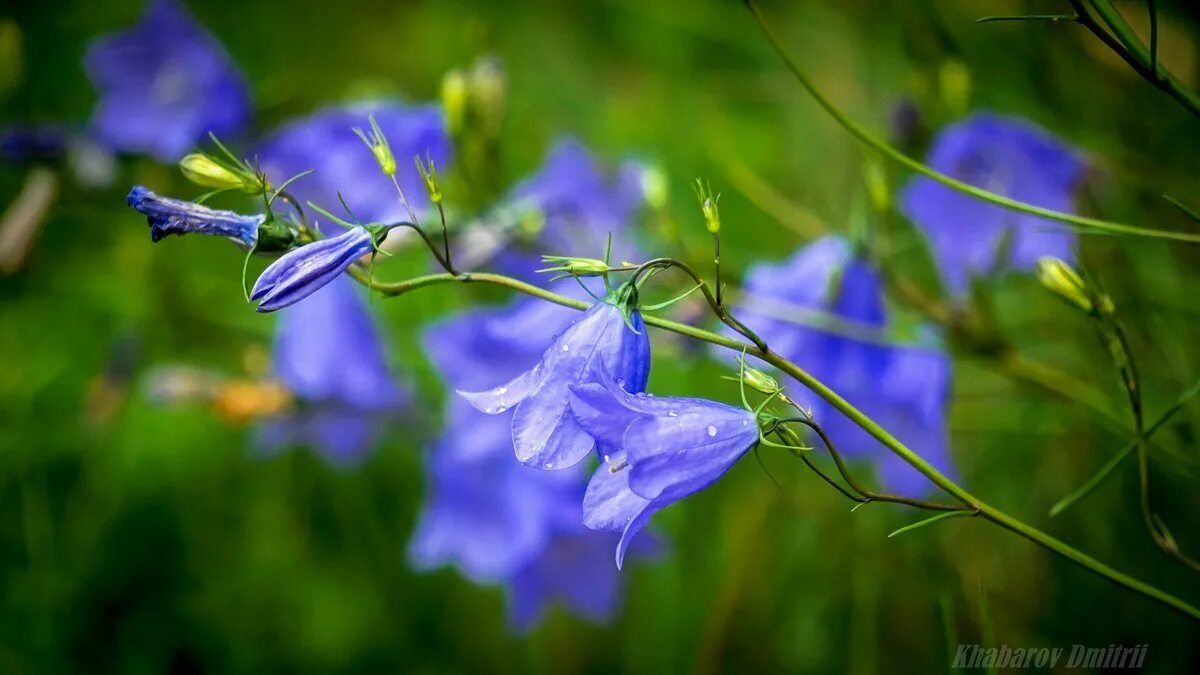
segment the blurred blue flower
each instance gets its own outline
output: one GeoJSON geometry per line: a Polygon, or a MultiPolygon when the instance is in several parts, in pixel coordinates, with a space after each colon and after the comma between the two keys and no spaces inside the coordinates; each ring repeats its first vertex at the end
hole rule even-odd
{"type": "MultiPolygon", "coordinates": [[[[582,501],[585,483],[582,467],[552,473],[525,466],[513,460],[512,411],[496,415],[481,414],[458,396],[450,396],[446,428],[428,463],[427,497],[408,551],[414,565],[424,570],[450,563],[476,583],[504,583],[509,589],[510,623],[520,631],[534,626],[548,604],[558,599],[573,611],[596,622],[608,618],[619,601],[619,580],[609,560],[616,537],[591,531],[582,525],[582,501]]],[[[473,309],[427,328],[422,343],[450,388],[485,388],[518,374],[539,358],[548,343],[579,316],[576,311],[524,297],[504,307],[473,309]]]]}
{"type": "Polygon", "coordinates": [[[7,161],[51,161],[58,160],[65,156],[69,143],[74,133],[67,125],[51,123],[41,124],[17,124],[8,126],[0,130],[0,159],[7,161]]]}
{"type": "Polygon", "coordinates": [[[539,362],[504,385],[486,391],[470,392],[461,390],[457,392],[480,411],[489,414],[499,414],[515,407],[512,426],[512,439],[517,458],[524,464],[547,469],[560,469],[573,466],[584,460],[595,446],[593,439],[575,420],[568,406],[568,389],[570,385],[595,381],[603,368],[608,368],[621,384],[634,391],[643,391],[648,378],[650,363],[650,346],[641,314],[635,310],[630,313],[628,326],[622,309],[608,302],[597,302],[547,347],[539,362]]]}
{"type": "Polygon", "coordinates": [[[636,162],[624,161],[610,177],[580,142],[568,137],[555,143],[538,172],[518,185],[503,201],[506,210],[519,218],[524,214],[534,215],[541,221],[535,231],[518,238],[495,258],[493,265],[498,271],[527,280],[537,280],[534,270],[542,267],[540,254],[599,257],[604,252],[608,235],[613,235],[613,262],[638,259],[638,252],[631,224],[644,200],[642,183],[643,167],[636,162]]]}
{"type": "Polygon", "coordinates": [[[177,160],[209,132],[223,136],[237,133],[249,118],[251,108],[248,88],[219,43],[200,27],[177,0],[152,0],[138,24],[121,32],[95,40],[85,55],[85,67],[101,98],[91,120],[92,131],[99,141],[115,150],[146,154],[166,163],[177,160]]]}
{"type": "MultiPolygon", "coordinates": [[[[810,243],[784,262],[755,264],[748,272],[737,316],[778,352],[809,371],[944,472],[949,464],[945,417],[951,377],[951,363],[944,353],[934,348],[891,344],[884,341],[887,322],[879,274],[870,264],[857,259],[846,240],[831,236],[810,243]],[[824,317],[838,320],[839,330],[798,323],[801,314],[818,322],[824,317]]],[[[931,487],[923,477],[825,401],[803,389],[792,396],[809,407],[843,455],[870,459],[877,465],[882,483],[889,489],[906,493],[922,492],[931,487]]]]}
{"type": "Polygon", "coordinates": [[[312,444],[331,462],[338,465],[352,465],[362,460],[385,426],[388,418],[409,405],[409,395],[397,382],[388,368],[384,343],[380,333],[352,280],[340,277],[283,312],[277,326],[273,352],[274,374],[298,402],[296,410],[261,426],[258,440],[259,447],[268,452],[297,444],[312,444]]]}
{"type": "MultiPolygon", "coordinates": [[[[1039,257],[1049,255],[1072,261],[1076,235],[1065,225],[993,205],[919,176],[902,191],[901,211],[925,233],[949,291],[957,296],[967,292],[970,278],[1008,267],[1031,271],[1039,257]]],[[[1041,129],[1026,122],[984,113],[975,115],[943,130],[935,139],[927,161],[930,167],[967,183],[1033,205],[1063,212],[1072,212],[1073,194],[1087,167],[1079,154],[1041,129]]]]}
{"type": "Polygon", "coordinates": [[[126,197],[127,204],[147,217],[147,221],[151,228],[151,240],[156,242],[169,235],[196,234],[222,236],[232,239],[246,249],[252,248],[257,240],[259,226],[265,221],[265,215],[242,215],[231,211],[212,209],[192,202],[160,196],[141,185],[135,185],[126,197]]]}
{"type": "Polygon", "coordinates": [[[663,397],[628,393],[615,382],[579,384],[570,387],[570,406],[577,421],[607,454],[589,482],[584,502],[584,522],[589,528],[622,531],[616,550],[616,566],[620,568],[632,539],[648,522],[653,513],[713,484],[758,442],[759,430],[753,412],[702,399],[663,397]]]}
{"type": "Polygon", "coordinates": [[[374,250],[377,244],[375,231],[368,227],[351,227],[338,236],[317,241],[292,250],[277,259],[262,272],[251,291],[250,300],[259,302],[257,312],[271,312],[296,303],[334,280],[356,261],[374,250]]]}
{"type": "Polygon", "coordinates": [[[261,167],[276,184],[303,171],[315,170],[314,174],[297,181],[288,189],[302,201],[311,201],[326,208],[337,205],[339,190],[356,216],[364,222],[392,222],[408,219],[391,182],[381,171],[375,157],[352,129],[369,127],[368,115],[374,115],[397,160],[396,178],[407,199],[419,215],[429,207],[428,195],[412,160],[416,156],[432,158],[439,169],[447,167],[451,159],[451,145],[440,109],[435,106],[410,106],[393,103],[374,103],[325,108],[305,118],[291,122],[277,130],[258,146],[256,154],[261,167]]]}

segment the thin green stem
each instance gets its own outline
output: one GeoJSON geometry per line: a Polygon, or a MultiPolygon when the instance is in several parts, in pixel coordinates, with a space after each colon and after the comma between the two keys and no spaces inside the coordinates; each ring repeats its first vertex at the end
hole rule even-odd
{"type": "MultiPolygon", "coordinates": [[[[1050,510],[1049,515],[1055,517],[1090,493],[1096,488],[1128,457],[1137,449],[1137,441],[1130,442],[1099,469],[1089,480],[1055,504],[1050,510]]],[[[1160,428],[1164,425],[1193,398],[1200,393],[1200,381],[1197,381],[1171,406],[1156,420],[1146,428],[1144,434],[1147,440],[1160,428]]]]}
{"type": "Polygon", "coordinates": [[[908,156],[870,132],[843,112],[821,93],[785,50],[762,16],[753,0],[744,0],[771,45],[800,84],[818,104],[829,115],[854,138],[901,165],[946,186],[981,200],[1012,210],[1075,226],[1092,232],[1138,236],[1196,243],[1200,243],[1200,234],[1152,229],[1061,212],[1032,205],[979,188],[937,171],[908,156]]]}
{"type": "MultiPolygon", "coordinates": [[[[980,516],[1117,584],[1161,603],[1194,620],[1200,621],[1200,609],[1177,597],[1119,571],[1104,563],[982,501],[943,474],[874,421],[808,372],[780,355],[736,339],[682,323],[651,316],[644,319],[646,324],[753,356],[789,375],[825,400],[944,491],[977,510],[980,516]]],[[[426,287],[449,283],[485,283],[497,285],[563,306],[581,310],[587,309],[589,304],[506,276],[488,273],[467,273],[458,275],[434,274],[395,283],[381,283],[356,273],[355,278],[384,295],[397,296],[426,287]]]]}

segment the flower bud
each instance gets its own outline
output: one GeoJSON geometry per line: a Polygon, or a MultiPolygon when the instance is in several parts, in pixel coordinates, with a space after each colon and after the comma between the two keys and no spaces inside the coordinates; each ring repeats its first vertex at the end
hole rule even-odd
{"type": "Polygon", "coordinates": [[[1095,309],[1095,305],[1092,300],[1086,283],[1074,269],[1066,262],[1056,257],[1046,256],[1038,260],[1036,273],[1039,282],[1050,291],[1066,301],[1088,313],[1092,313],[1095,309]]]}
{"type": "Polygon", "coordinates": [[[260,193],[263,189],[263,182],[257,177],[239,170],[232,169],[204,153],[191,153],[179,160],[179,167],[184,176],[190,181],[201,186],[229,190],[237,190],[250,194],[260,193]]]}
{"type": "Polygon", "coordinates": [[[443,198],[438,185],[438,176],[435,164],[431,157],[427,161],[427,165],[421,160],[419,156],[415,156],[414,161],[417,169],[422,179],[430,198],[431,202],[435,204],[440,204],[443,198]]]}
{"type": "Polygon", "coordinates": [[[777,381],[771,376],[763,371],[753,367],[743,366],[742,381],[745,385],[761,393],[769,395],[774,394],[782,390],[777,381]]]}
{"type": "Polygon", "coordinates": [[[720,230],[720,220],[718,203],[720,194],[713,196],[710,186],[705,183],[700,179],[697,179],[694,189],[701,207],[705,222],[706,229],[713,234],[718,234],[720,230]]]}
{"type": "Polygon", "coordinates": [[[394,178],[397,168],[397,163],[386,138],[373,115],[369,115],[368,118],[371,129],[369,135],[358,128],[354,129],[355,134],[365,143],[374,156],[384,175],[394,178]]]}
{"type": "Polygon", "coordinates": [[[668,193],[667,180],[664,172],[660,167],[647,165],[642,168],[640,178],[642,192],[645,203],[652,209],[660,211],[666,208],[668,199],[668,193]]]}
{"type": "Polygon", "coordinates": [[[505,102],[506,84],[504,71],[497,60],[493,58],[480,58],[471,69],[469,87],[470,102],[476,119],[480,122],[485,138],[498,138],[503,121],[505,102]]]}
{"type": "Polygon", "coordinates": [[[452,70],[444,76],[441,85],[441,102],[446,119],[447,129],[451,136],[458,136],[464,128],[468,95],[466,79],[460,70],[452,70]]]}
{"type": "Polygon", "coordinates": [[[542,261],[556,263],[558,265],[540,270],[538,272],[564,272],[576,276],[595,276],[605,273],[609,268],[609,264],[602,260],[591,258],[543,255],[542,261]]]}

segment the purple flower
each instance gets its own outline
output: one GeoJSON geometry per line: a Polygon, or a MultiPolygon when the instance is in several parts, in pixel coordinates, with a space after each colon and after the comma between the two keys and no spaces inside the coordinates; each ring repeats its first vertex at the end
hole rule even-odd
{"type": "Polygon", "coordinates": [[[348,229],[338,236],[320,240],[292,250],[280,257],[265,269],[256,282],[250,294],[250,300],[259,302],[257,312],[271,312],[293,304],[308,296],[335,279],[357,260],[375,249],[378,235],[371,229],[359,226],[348,229]]]}
{"type": "Polygon", "coordinates": [[[268,137],[257,149],[258,161],[270,179],[277,183],[304,171],[315,170],[314,174],[298,181],[288,188],[302,201],[311,201],[327,208],[337,204],[339,191],[358,218],[365,222],[392,222],[409,219],[399,202],[395,188],[382,173],[374,156],[354,132],[354,128],[368,128],[368,115],[374,115],[396,158],[398,166],[396,177],[407,199],[420,215],[428,206],[428,195],[412,161],[414,156],[431,157],[440,170],[448,165],[451,158],[451,147],[440,109],[435,106],[409,106],[393,103],[379,103],[324,109],[308,117],[287,124],[268,137]]]}
{"type": "MultiPolygon", "coordinates": [[[[878,271],[855,257],[848,244],[838,237],[826,237],[800,249],[791,259],[779,264],[758,263],[749,270],[737,316],[758,333],[773,349],[812,373],[943,471],[949,465],[945,412],[951,374],[950,362],[940,350],[885,343],[887,321],[878,271]],[[815,312],[838,320],[842,330],[802,325],[787,315],[815,312]]],[[[849,456],[868,457],[877,462],[882,481],[889,489],[905,492],[924,492],[930,485],[915,471],[824,400],[806,391],[796,391],[792,397],[808,406],[840,451],[849,456]]]]}
{"type": "Polygon", "coordinates": [[[212,209],[192,202],[159,196],[141,185],[135,185],[125,199],[127,204],[146,216],[151,229],[151,240],[156,242],[167,236],[194,233],[227,237],[237,242],[244,248],[251,249],[257,240],[259,226],[265,222],[265,215],[243,215],[230,211],[212,209]]]}
{"type": "MultiPolygon", "coordinates": [[[[901,210],[928,238],[936,261],[951,293],[960,296],[966,292],[970,278],[1004,266],[1031,271],[1039,257],[1049,255],[1072,261],[1076,235],[1064,225],[993,205],[919,176],[901,194],[901,210]]],[[[1087,166],[1077,153],[1042,130],[1026,122],[988,114],[977,114],[942,131],[936,138],[927,161],[932,168],[970,184],[1027,203],[1053,210],[1071,212],[1073,193],[1087,166]]]]}
{"type": "Polygon", "coordinates": [[[504,273],[524,279],[538,278],[534,270],[544,266],[539,259],[541,253],[598,257],[604,252],[608,235],[613,235],[613,261],[635,260],[638,256],[630,225],[643,201],[642,167],[634,162],[626,162],[619,166],[614,176],[609,176],[581,143],[568,137],[556,143],[538,172],[517,186],[503,202],[517,215],[536,210],[543,221],[532,241],[520,242],[499,254],[493,265],[504,273]]]}
{"type": "Polygon", "coordinates": [[[480,411],[489,414],[500,414],[516,406],[511,430],[515,454],[522,463],[547,469],[560,469],[572,466],[584,460],[595,445],[591,436],[580,427],[570,412],[567,393],[570,385],[595,381],[605,368],[611,369],[612,375],[634,392],[644,390],[648,377],[650,364],[650,346],[640,312],[631,310],[628,324],[621,308],[607,302],[598,302],[547,347],[539,362],[506,384],[487,391],[458,393],[480,411]]]}
{"type": "Polygon", "coordinates": [[[631,541],[655,512],[713,484],[758,442],[759,430],[753,412],[703,399],[660,397],[629,393],[612,382],[575,385],[570,388],[570,406],[578,422],[608,454],[589,482],[584,501],[584,522],[589,528],[622,531],[616,550],[616,565],[620,568],[631,541]]]}
{"type": "Polygon", "coordinates": [[[408,404],[408,396],[388,370],[384,343],[378,329],[350,279],[340,277],[282,313],[277,327],[273,353],[274,374],[300,403],[295,411],[262,427],[259,440],[260,447],[268,451],[299,443],[312,443],[332,463],[349,466],[362,459],[386,424],[387,418],[408,404]]]}
{"type": "Polygon", "coordinates": [[[61,159],[66,153],[73,134],[72,130],[64,125],[52,123],[48,124],[25,124],[11,125],[0,130],[0,159],[7,161],[55,161],[61,159]]]}
{"type": "Polygon", "coordinates": [[[117,150],[148,154],[163,162],[175,161],[209,132],[221,135],[233,134],[242,128],[250,113],[249,93],[242,79],[219,44],[195,22],[176,0],[152,0],[140,22],[127,30],[94,41],[85,56],[85,69],[101,95],[90,125],[99,141],[117,150]]]}

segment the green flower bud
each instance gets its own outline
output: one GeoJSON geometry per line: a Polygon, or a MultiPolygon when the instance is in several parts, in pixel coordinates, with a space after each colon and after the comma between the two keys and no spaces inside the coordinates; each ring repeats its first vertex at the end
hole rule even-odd
{"type": "Polygon", "coordinates": [[[241,170],[232,169],[204,153],[191,153],[179,160],[179,168],[186,178],[197,185],[219,189],[237,190],[250,194],[257,194],[262,192],[264,188],[262,181],[259,177],[241,170]]]}
{"type": "Polygon", "coordinates": [[[540,272],[564,272],[574,276],[595,276],[605,273],[609,268],[609,264],[602,260],[592,258],[544,255],[542,258],[543,262],[557,263],[558,265],[538,270],[540,272]]]}
{"type": "Polygon", "coordinates": [[[705,222],[706,229],[713,234],[718,234],[720,230],[720,220],[718,203],[720,194],[714,196],[709,185],[705,183],[700,179],[697,179],[694,189],[701,207],[705,222]]]}
{"type": "Polygon", "coordinates": [[[480,58],[471,69],[469,85],[470,103],[475,119],[479,121],[484,137],[489,138],[497,138],[501,130],[504,114],[506,87],[505,73],[495,58],[480,58]]]}
{"type": "Polygon", "coordinates": [[[1038,260],[1036,273],[1038,281],[1050,291],[1069,303],[1088,313],[1092,313],[1096,308],[1086,283],[1078,273],[1067,263],[1059,258],[1047,256],[1038,260]]]}
{"type": "Polygon", "coordinates": [[[394,178],[397,168],[397,164],[388,142],[373,115],[369,115],[369,123],[371,128],[370,135],[364,133],[362,129],[356,128],[352,131],[364,142],[375,157],[384,175],[394,178]]]}
{"type": "Polygon", "coordinates": [[[644,200],[649,207],[657,211],[665,209],[667,205],[668,195],[667,179],[661,168],[657,166],[646,166],[642,168],[640,182],[644,200]]]}
{"type": "Polygon", "coordinates": [[[453,70],[444,75],[441,85],[441,101],[449,133],[453,136],[460,135],[464,127],[466,114],[468,93],[466,79],[461,71],[453,70]]]}
{"type": "Polygon", "coordinates": [[[431,157],[427,161],[427,166],[418,155],[414,159],[417,170],[421,176],[430,198],[431,202],[435,204],[440,204],[443,198],[438,185],[438,176],[435,164],[431,157]]]}
{"type": "Polygon", "coordinates": [[[774,378],[768,374],[754,367],[743,366],[742,379],[745,385],[761,393],[769,395],[777,393],[782,389],[774,378]]]}

